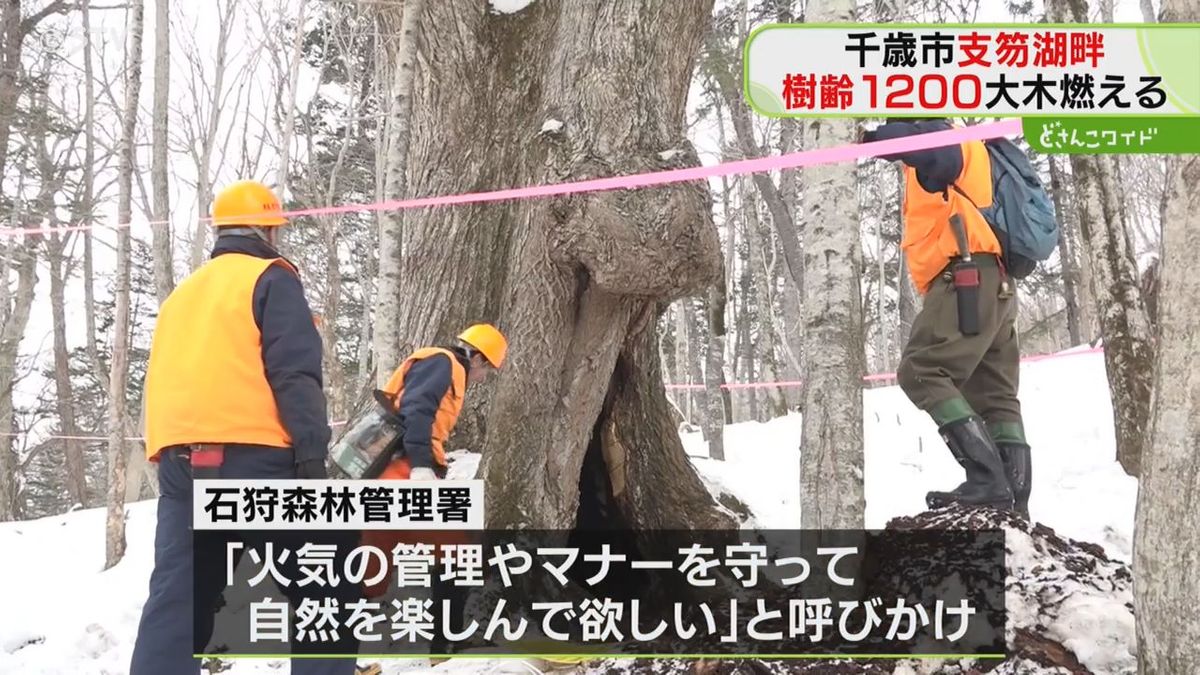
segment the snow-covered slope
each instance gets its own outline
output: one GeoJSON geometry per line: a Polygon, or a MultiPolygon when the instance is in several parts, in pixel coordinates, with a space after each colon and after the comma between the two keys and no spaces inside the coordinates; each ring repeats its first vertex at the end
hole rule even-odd
{"type": "MultiPolygon", "coordinates": [[[[128,551],[122,563],[104,572],[103,510],[97,509],[0,526],[0,673],[44,674],[125,674],[150,571],[155,517],[154,501],[129,506],[128,551]]],[[[1111,559],[1129,560],[1137,482],[1123,474],[1115,462],[1110,405],[1102,354],[1083,353],[1024,365],[1021,394],[1034,453],[1034,483],[1031,507],[1033,518],[1067,537],[1100,544],[1111,559]]],[[[883,527],[890,518],[920,513],[926,490],[956,485],[962,473],[942,445],[931,422],[912,407],[896,387],[865,391],[867,527],[883,527]]],[[[756,524],[780,529],[799,525],[799,416],[791,416],[769,422],[732,425],[726,431],[727,461],[708,460],[703,439],[697,434],[684,434],[685,445],[712,490],[734,493],[751,509],[756,524]]],[[[485,662],[466,660],[439,665],[436,673],[531,672],[518,662],[485,662]]],[[[245,660],[226,672],[232,675],[288,672],[278,663],[245,660]]],[[[473,475],[479,456],[455,452],[454,475],[473,475]]],[[[421,661],[388,662],[385,674],[425,670],[421,661]]],[[[1129,598],[1111,598],[1118,608],[1129,598]]],[[[1104,654],[1119,653],[1121,648],[1109,648],[1104,654]]]]}

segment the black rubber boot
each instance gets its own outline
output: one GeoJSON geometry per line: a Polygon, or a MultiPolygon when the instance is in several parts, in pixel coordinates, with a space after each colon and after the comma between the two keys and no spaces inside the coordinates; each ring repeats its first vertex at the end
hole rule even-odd
{"type": "Polygon", "coordinates": [[[1026,444],[1006,441],[998,444],[1005,471],[1014,496],[1014,510],[1027,519],[1029,518],[1028,503],[1031,490],[1031,480],[1032,476],[1030,447],[1026,444]]]}
{"type": "Polygon", "coordinates": [[[955,458],[965,469],[967,480],[951,492],[935,491],[927,493],[926,501],[929,508],[937,508],[954,504],[970,506],[989,506],[1009,510],[1013,509],[1013,495],[999,451],[981,418],[973,416],[944,426],[939,430],[955,458]]]}

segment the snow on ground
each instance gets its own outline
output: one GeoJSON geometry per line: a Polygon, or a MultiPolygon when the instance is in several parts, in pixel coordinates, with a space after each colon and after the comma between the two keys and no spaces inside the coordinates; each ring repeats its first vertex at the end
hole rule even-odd
{"type": "Polygon", "coordinates": [[[533,0],[490,0],[490,5],[493,12],[500,14],[513,14],[519,12],[532,4],[533,0]]]}
{"type": "MultiPolygon", "coordinates": [[[[1137,484],[1116,462],[1111,403],[1102,353],[1073,350],[1068,355],[1022,365],[1020,396],[1032,453],[1033,478],[1030,508],[1032,518],[1071,538],[1101,544],[1110,556],[1129,562],[1137,484]]],[[[865,442],[866,524],[868,528],[882,528],[891,517],[915,514],[925,509],[924,494],[931,489],[952,489],[962,480],[963,472],[947,450],[930,418],[912,406],[899,387],[891,386],[864,391],[865,442]]],[[[762,423],[751,422],[732,425],[725,430],[726,462],[707,459],[707,444],[700,433],[684,433],[685,447],[710,488],[718,485],[742,499],[753,513],[759,528],[796,528],[800,518],[799,493],[801,416],[796,414],[762,423]]]]}
{"type": "MultiPolygon", "coordinates": [[[[95,509],[41,519],[0,525],[0,666],[0,673],[42,674],[91,673],[98,675],[126,673],[152,563],[155,504],[146,500],[129,506],[127,556],[111,570],[101,572],[104,560],[104,510],[95,509]]],[[[1031,516],[1066,537],[1101,544],[1110,557],[1129,561],[1137,483],[1123,474],[1115,459],[1111,411],[1102,353],[1080,353],[1023,365],[1021,395],[1033,452],[1034,477],[1031,516]]],[[[867,527],[882,527],[889,518],[921,512],[926,490],[953,487],[963,476],[926,416],[914,409],[897,387],[884,387],[865,391],[867,527]]],[[[684,433],[684,445],[710,488],[735,494],[751,509],[756,525],[774,528],[796,527],[799,522],[799,415],[794,415],[764,423],[742,423],[726,428],[726,462],[710,460],[700,434],[684,433]]],[[[436,673],[531,673],[519,662],[460,660],[437,666],[436,673]]],[[[246,675],[288,672],[278,661],[238,661],[227,674],[246,675]]],[[[452,477],[474,476],[480,456],[453,452],[452,477]]],[[[426,671],[429,663],[421,660],[397,660],[386,663],[385,674],[426,671]]]]}

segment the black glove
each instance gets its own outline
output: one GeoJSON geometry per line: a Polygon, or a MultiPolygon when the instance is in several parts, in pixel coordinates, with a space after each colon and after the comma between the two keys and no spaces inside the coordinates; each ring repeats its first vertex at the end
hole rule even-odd
{"type": "Polygon", "coordinates": [[[296,465],[296,473],[298,479],[319,480],[328,478],[324,459],[308,459],[306,460],[298,461],[296,465]]]}

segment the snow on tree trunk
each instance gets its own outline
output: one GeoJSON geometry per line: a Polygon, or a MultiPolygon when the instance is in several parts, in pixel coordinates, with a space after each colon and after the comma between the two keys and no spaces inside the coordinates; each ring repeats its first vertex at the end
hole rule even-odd
{"type": "MultiPolygon", "coordinates": [[[[1193,618],[1200,601],[1200,531],[1197,527],[1196,505],[1200,500],[1200,374],[1194,359],[1200,351],[1200,278],[1194,273],[1193,257],[1200,244],[1200,158],[1191,155],[1178,157],[1167,176],[1167,205],[1163,226],[1157,311],[1158,331],[1152,408],[1142,462],[1134,532],[1134,602],[1137,625],[1139,674],[1156,675],[1200,672],[1200,625],[1193,618]]],[[[1163,0],[1162,22],[1200,22],[1200,0],[1163,0]]]]}
{"type": "Polygon", "coordinates": [[[155,40],[154,83],[152,121],[152,144],[151,173],[153,208],[153,221],[160,221],[152,227],[153,274],[157,298],[161,305],[174,288],[170,219],[168,168],[168,118],[170,65],[169,42],[169,0],[155,0],[155,40]]]}
{"type": "MultiPolygon", "coordinates": [[[[1077,207],[1087,255],[1092,259],[1093,288],[1100,311],[1099,321],[1104,341],[1106,366],[1113,397],[1114,424],[1117,438],[1117,458],[1127,474],[1135,476],[1139,473],[1141,448],[1149,415],[1153,354],[1150,326],[1140,290],[1139,277],[1127,231],[1121,218],[1120,199],[1110,163],[1103,156],[1072,155],[1071,160],[1078,198],[1077,207]]],[[[1048,6],[1052,20],[1087,22],[1087,4],[1082,0],[1056,0],[1048,6]]]]}
{"type": "MultiPolygon", "coordinates": [[[[482,449],[489,527],[573,528],[584,496],[580,489],[585,453],[602,458],[604,484],[624,523],[637,528],[731,526],[690,465],[668,411],[655,335],[659,318],[673,300],[700,292],[719,276],[719,246],[704,184],[690,183],[643,190],[598,193],[553,199],[409,211],[405,216],[399,302],[402,349],[450,340],[466,323],[494,320],[510,339],[509,359],[489,390],[468,392],[468,409],[489,402],[486,419],[470,420],[451,444],[482,449]]],[[[413,90],[408,190],[412,197],[631,173],[699,163],[684,135],[684,109],[693,66],[712,3],[628,0],[600,3],[535,3],[515,14],[490,15],[484,2],[447,0],[426,5],[413,90]]]]}
{"type": "MultiPolygon", "coordinates": [[[[419,39],[418,28],[423,24],[424,0],[405,0],[399,33],[400,37],[394,60],[389,114],[384,193],[386,199],[402,198],[408,191],[408,163],[412,123],[413,83],[419,39]]],[[[401,211],[384,211],[379,213],[380,257],[374,339],[377,384],[382,387],[401,360],[400,312],[403,224],[406,215],[401,211]]]]}
{"type": "MultiPolygon", "coordinates": [[[[110,463],[106,528],[106,556],[105,569],[111,568],[123,557],[126,545],[124,507],[127,457],[124,437],[126,432],[127,398],[126,384],[128,376],[131,275],[131,236],[128,228],[117,229],[117,261],[113,331],[108,394],[108,454],[110,463]]],[[[119,147],[117,220],[123,224],[131,221],[132,176],[136,159],[136,122],[141,75],[143,20],[143,0],[133,0],[125,76],[125,104],[122,113],[122,134],[119,147]]]]}
{"type": "MultiPolygon", "coordinates": [[[[805,528],[862,528],[864,519],[862,382],[864,363],[860,281],[862,265],[855,164],[840,163],[807,169],[804,212],[808,217],[803,265],[805,331],[804,414],[802,430],[801,499],[801,525],[805,528]]],[[[813,148],[839,146],[855,142],[855,121],[850,119],[809,120],[804,128],[813,148]]],[[[854,0],[809,0],[805,18],[811,22],[855,21],[854,0]]]]}

